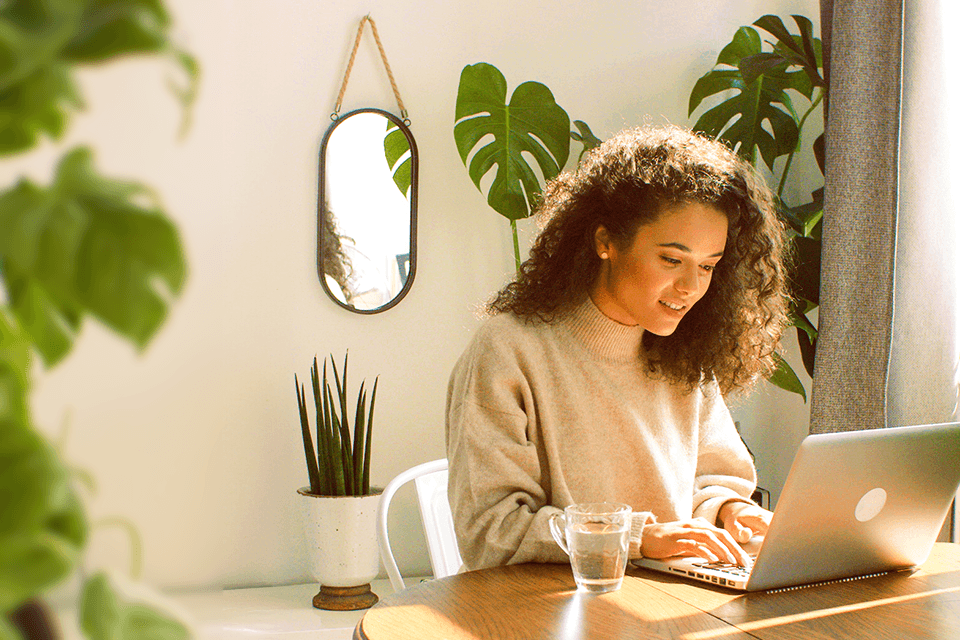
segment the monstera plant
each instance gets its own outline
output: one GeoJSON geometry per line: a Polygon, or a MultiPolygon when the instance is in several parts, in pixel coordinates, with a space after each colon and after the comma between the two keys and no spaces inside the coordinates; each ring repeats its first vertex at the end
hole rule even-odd
{"type": "MultiPolygon", "coordinates": [[[[801,15],[791,16],[799,32],[791,33],[778,16],[765,15],[749,26],[741,27],[719,54],[715,67],[697,81],[690,95],[689,111],[691,115],[707,103],[714,102],[700,114],[693,128],[724,140],[744,158],[779,178],[777,192],[779,211],[790,228],[795,260],[790,276],[793,296],[791,310],[805,369],[812,378],[818,329],[810,316],[819,303],[820,251],[823,208],[823,181],[810,190],[809,201],[791,205],[782,200],[795,158],[802,148],[804,129],[826,96],[828,88],[822,72],[822,43],[813,34],[812,22],[801,15]]],[[[771,382],[806,399],[806,392],[797,375],[787,362],[778,356],[779,364],[771,382]]],[[[822,119],[813,129],[820,132],[811,144],[822,178],[824,170],[822,119]]]]}
{"type": "MultiPolygon", "coordinates": [[[[68,356],[86,318],[93,317],[141,349],[161,327],[170,301],[180,293],[187,267],[176,229],[147,185],[105,177],[96,170],[91,149],[83,146],[66,151],[49,186],[24,178],[0,192],[0,640],[49,636],[49,617],[41,597],[80,568],[90,527],[70,467],[35,426],[29,408],[30,377],[36,360],[49,369],[68,356]]],[[[160,0],[11,0],[0,7],[0,155],[10,157],[63,138],[73,114],[84,105],[75,77],[76,69],[133,54],[160,55],[185,79],[172,88],[187,112],[195,93],[198,70],[195,60],[170,42],[171,17],[160,0]]],[[[83,580],[77,625],[87,638],[183,638],[188,630],[168,614],[120,595],[105,574],[96,573],[83,580]]]]}
{"type": "Polygon", "coordinates": [[[520,267],[520,252],[516,221],[531,215],[542,186],[541,180],[523,154],[532,155],[544,182],[557,176],[568,159],[570,146],[570,120],[566,112],[558,105],[549,89],[539,82],[524,82],[515,89],[507,103],[507,81],[497,68],[487,63],[479,63],[463,68],[456,103],[454,135],[459,153],[474,184],[483,193],[485,176],[495,168],[495,175],[487,189],[487,202],[495,211],[508,219],[511,225],[516,266],[520,267]]]}

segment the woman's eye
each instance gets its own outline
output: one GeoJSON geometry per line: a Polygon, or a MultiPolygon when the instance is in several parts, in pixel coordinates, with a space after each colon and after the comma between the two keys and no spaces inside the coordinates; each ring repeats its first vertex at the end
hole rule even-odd
{"type": "Polygon", "coordinates": [[[704,271],[711,272],[715,269],[715,265],[701,265],[704,270],[704,271]]]}
{"type": "Polygon", "coordinates": [[[670,256],[661,256],[662,259],[666,262],[673,265],[677,265],[681,263],[681,260],[669,257],[670,256]]]}

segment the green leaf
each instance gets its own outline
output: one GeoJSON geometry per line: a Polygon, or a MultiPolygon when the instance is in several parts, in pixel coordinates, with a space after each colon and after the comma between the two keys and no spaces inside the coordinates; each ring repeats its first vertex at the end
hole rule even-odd
{"type": "Polygon", "coordinates": [[[802,397],[805,403],[807,399],[805,390],[797,375],[789,364],[779,354],[773,353],[774,357],[777,363],[777,367],[769,379],[770,382],[776,386],[789,392],[798,394],[802,397]]]}
{"type": "Polygon", "coordinates": [[[809,332],[798,326],[797,334],[798,338],[798,342],[800,349],[804,366],[808,374],[811,378],[814,376],[817,339],[816,335],[811,336],[809,332]]]}
{"type": "Polygon", "coordinates": [[[570,142],[570,120],[565,111],[557,105],[550,90],[541,83],[526,82],[517,87],[507,105],[506,100],[506,81],[498,69],[486,63],[465,66],[462,72],[457,97],[454,136],[461,157],[474,184],[482,191],[481,180],[496,166],[496,173],[487,195],[488,205],[511,221],[528,217],[542,188],[540,181],[524,154],[529,154],[537,164],[544,179],[549,180],[556,176],[567,161],[570,142]]]}
{"type": "Polygon", "coordinates": [[[364,383],[362,382],[359,390],[354,422],[353,445],[353,469],[354,473],[353,484],[356,496],[362,494],[363,470],[363,464],[364,458],[363,451],[363,447],[365,443],[364,436],[366,424],[366,395],[364,391],[364,383]]]}
{"type": "Polygon", "coordinates": [[[571,131],[570,135],[573,140],[582,143],[583,147],[578,157],[578,164],[582,159],[584,154],[594,148],[599,147],[602,141],[594,135],[589,126],[584,121],[576,120],[572,122],[579,132],[571,131]]]}
{"type": "Polygon", "coordinates": [[[821,262],[821,242],[817,239],[795,236],[791,240],[794,249],[795,261],[795,267],[791,275],[792,283],[792,292],[794,296],[810,302],[815,305],[819,304],[819,297],[821,262]]]}
{"type": "Polygon", "coordinates": [[[729,92],[733,94],[702,114],[695,124],[694,129],[724,140],[743,157],[755,165],[758,152],[768,167],[772,168],[776,159],[793,151],[799,142],[798,118],[787,89],[802,90],[809,84],[804,73],[787,71],[787,62],[767,67],[774,59],[767,56],[755,57],[762,53],[760,37],[754,28],[741,27],[735,35],[733,41],[724,48],[718,57],[717,67],[700,78],[691,93],[689,107],[691,116],[705,98],[729,92]],[[746,59],[747,72],[756,79],[747,83],[741,63],[746,59]]]}
{"type": "Polygon", "coordinates": [[[369,478],[370,472],[371,450],[374,410],[379,376],[376,377],[372,391],[367,422],[366,439],[364,449],[364,455],[362,481],[362,491],[363,495],[369,495],[370,491],[370,482],[369,478]]]}
{"type": "Polygon", "coordinates": [[[70,152],[60,163],[52,186],[43,189],[25,180],[0,195],[0,254],[11,277],[11,308],[49,367],[65,357],[84,314],[91,314],[142,349],[164,321],[171,299],[181,291],[186,273],[185,260],[176,229],[158,205],[145,201],[152,197],[150,190],[138,183],[116,181],[98,175],[92,165],[91,152],[83,147],[70,152]]]}
{"type": "Polygon", "coordinates": [[[142,53],[158,53],[166,47],[170,18],[161,0],[92,0],[85,3],[86,8],[79,28],[62,52],[64,58],[73,62],[100,62],[120,55],[142,53]]]}
{"type": "Polygon", "coordinates": [[[305,389],[300,383],[295,374],[295,383],[305,456],[308,472],[309,483],[311,492],[317,494],[321,492],[321,486],[317,455],[313,445],[306,403],[305,389]]]}
{"type": "Polygon", "coordinates": [[[5,417],[0,419],[0,614],[10,610],[29,598],[63,580],[76,566],[87,535],[87,524],[80,503],[69,482],[69,476],[52,447],[28,425],[5,417]]]}
{"type": "Polygon", "coordinates": [[[27,400],[31,355],[29,338],[25,336],[15,318],[10,315],[5,307],[0,306],[0,421],[6,421],[12,424],[23,425],[29,424],[29,414],[27,400]]]}
{"type": "Polygon", "coordinates": [[[384,140],[385,157],[395,183],[404,197],[408,197],[412,181],[412,157],[409,143],[403,130],[393,121],[387,120],[387,130],[384,140]]]}
{"type": "Polygon", "coordinates": [[[119,596],[104,574],[99,573],[85,583],[81,596],[79,617],[81,629],[90,640],[181,640],[191,637],[185,625],[168,614],[145,603],[125,600],[119,596]]]}
{"type": "Polygon", "coordinates": [[[792,64],[800,66],[808,78],[811,88],[825,85],[824,81],[820,73],[822,63],[821,42],[813,36],[813,27],[811,21],[803,16],[796,15],[792,16],[800,32],[799,36],[790,33],[779,17],[772,15],[765,15],[752,24],[765,30],[776,38],[776,42],[772,43],[776,52],[789,60],[792,64]]]}

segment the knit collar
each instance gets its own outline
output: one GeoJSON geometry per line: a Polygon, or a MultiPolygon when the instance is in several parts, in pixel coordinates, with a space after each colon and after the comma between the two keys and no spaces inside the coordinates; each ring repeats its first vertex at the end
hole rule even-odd
{"type": "Polygon", "coordinates": [[[604,359],[629,362],[638,360],[641,342],[644,331],[643,327],[624,325],[605,316],[588,295],[584,302],[576,307],[564,318],[563,323],[584,345],[591,352],[604,359]]]}

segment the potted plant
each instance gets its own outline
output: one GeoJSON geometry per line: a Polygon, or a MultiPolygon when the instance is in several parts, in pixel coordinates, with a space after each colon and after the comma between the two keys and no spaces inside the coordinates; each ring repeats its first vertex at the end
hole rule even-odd
{"type": "Polygon", "coordinates": [[[370,588],[370,582],[379,574],[379,553],[376,532],[376,520],[382,489],[370,486],[369,478],[372,428],[378,378],[374,382],[368,407],[364,382],[360,384],[351,432],[347,394],[348,353],[344,358],[342,379],[332,356],[330,356],[335,392],[328,379],[326,358],[321,373],[316,357],[311,370],[311,381],[316,419],[316,441],[314,445],[308,413],[306,390],[295,375],[295,382],[302,435],[310,485],[297,490],[304,500],[306,539],[309,549],[312,575],[322,586],[313,600],[313,606],[321,609],[352,610],[368,608],[379,600],[370,588]]]}

